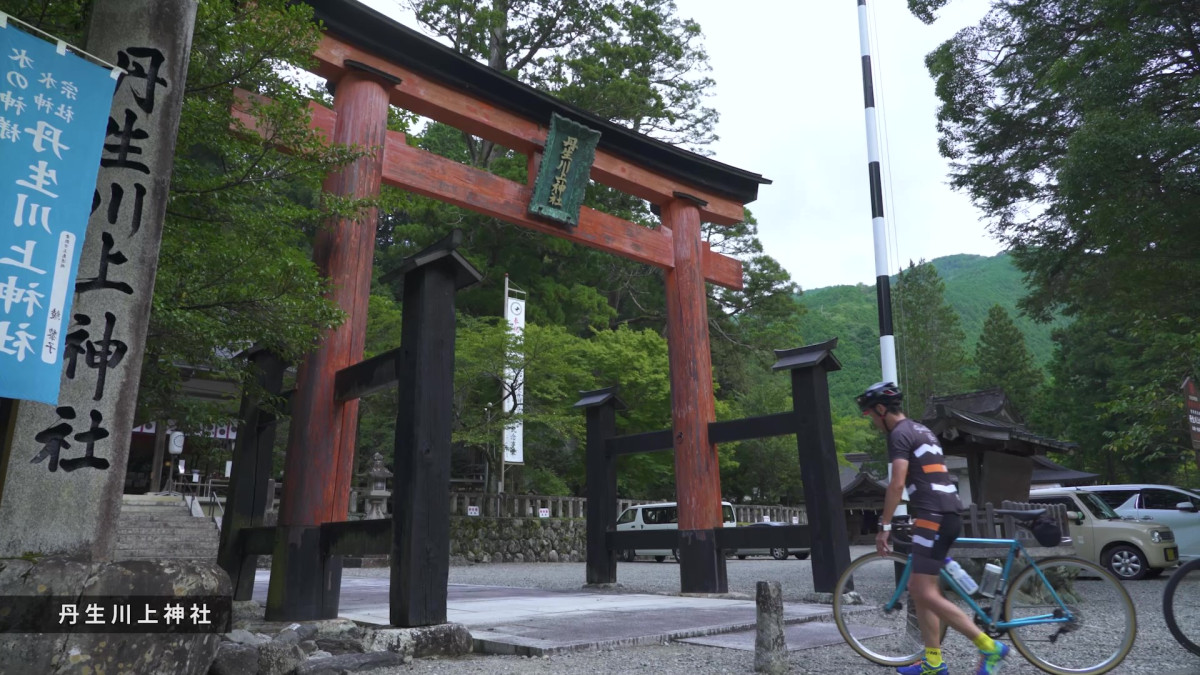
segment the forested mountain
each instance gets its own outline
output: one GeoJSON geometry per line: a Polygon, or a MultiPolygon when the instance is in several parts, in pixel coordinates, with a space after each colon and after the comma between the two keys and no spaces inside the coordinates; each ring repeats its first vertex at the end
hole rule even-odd
{"type": "MultiPolygon", "coordinates": [[[[806,290],[797,300],[807,310],[802,316],[801,331],[807,343],[836,337],[840,340],[836,354],[843,366],[843,370],[830,376],[830,386],[835,405],[841,401],[844,410],[853,411],[853,396],[880,377],[876,291],[874,284],[860,284],[855,286],[843,285],[806,290]]],[[[1053,352],[1051,330],[1062,323],[1040,324],[1018,314],[1017,301],[1027,293],[1020,273],[1007,253],[990,257],[962,254],[930,260],[945,284],[945,300],[959,315],[968,353],[972,354],[989,309],[997,304],[1007,310],[1023,334],[1036,362],[1043,366],[1049,362],[1053,352]]],[[[894,305],[893,312],[897,319],[905,308],[894,305]]]]}

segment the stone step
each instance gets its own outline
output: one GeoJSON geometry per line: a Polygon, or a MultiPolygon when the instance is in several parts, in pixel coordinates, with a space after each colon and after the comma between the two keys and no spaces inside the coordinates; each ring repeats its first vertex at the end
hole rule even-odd
{"type": "Polygon", "coordinates": [[[161,550],[168,551],[204,551],[214,554],[219,546],[219,541],[214,541],[208,542],[184,541],[174,541],[147,543],[136,545],[126,542],[118,542],[116,550],[133,552],[161,550]]]}
{"type": "Polygon", "coordinates": [[[145,537],[141,538],[119,538],[117,544],[118,549],[131,550],[150,547],[168,548],[178,546],[189,546],[214,547],[219,545],[220,539],[216,537],[197,538],[193,537],[164,537],[151,539],[145,537]]]}
{"type": "Polygon", "coordinates": [[[123,527],[127,526],[141,528],[148,528],[166,526],[197,527],[197,528],[208,527],[216,527],[214,521],[206,517],[202,517],[181,516],[176,518],[154,518],[120,519],[118,522],[118,527],[123,527]]]}
{"type": "Polygon", "coordinates": [[[160,525],[204,525],[216,528],[215,522],[208,516],[196,516],[185,514],[170,516],[158,515],[134,516],[130,518],[122,518],[115,522],[119,525],[133,525],[139,527],[154,527],[160,525]]]}
{"type": "Polygon", "coordinates": [[[122,497],[122,503],[181,503],[184,498],[180,495],[158,495],[144,494],[140,495],[124,494],[122,497]]]}
{"type": "Polygon", "coordinates": [[[143,505],[144,504],[122,504],[122,513],[149,513],[172,512],[176,511],[185,512],[189,512],[191,508],[181,502],[177,502],[169,504],[143,505]]]}

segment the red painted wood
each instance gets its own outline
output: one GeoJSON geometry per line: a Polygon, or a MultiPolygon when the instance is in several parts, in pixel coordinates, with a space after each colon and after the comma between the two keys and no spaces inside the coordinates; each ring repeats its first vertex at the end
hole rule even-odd
{"type": "MultiPolygon", "coordinates": [[[[532,121],[495,107],[470,95],[427,79],[414,72],[326,34],[322,39],[314,56],[318,62],[315,73],[336,80],[345,69],[343,64],[347,59],[366,64],[399,78],[402,82],[389,90],[393,104],[528,155],[544,147],[549,121],[532,121]]],[[[744,205],[629,162],[598,148],[590,177],[597,182],[661,205],[673,200],[675,192],[682,192],[708,202],[700,210],[703,221],[730,226],[744,221],[744,205]]]]}
{"type": "MultiPolygon", "coordinates": [[[[522,185],[408,145],[402,133],[388,131],[382,180],[391,185],[584,245],[665,269],[674,265],[670,229],[653,230],[587,207],[581,208],[580,223],[575,229],[569,229],[530,217],[527,212],[532,185],[522,185]]],[[[705,280],[737,291],[743,288],[742,263],[736,259],[713,252],[704,242],[703,265],[705,280]]],[[[337,117],[331,110],[311,103],[312,127],[332,136],[337,117]]],[[[249,131],[259,131],[257,123],[246,104],[235,104],[234,115],[249,131]]],[[[536,158],[539,152],[529,162],[531,176],[536,174],[536,158]]],[[[244,101],[255,95],[239,91],[239,99],[244,101]]]]}
{"type": "MultiPolygon", "coordinates": [[[[354,437],[357,421],[357,400],[343,403],[334,401],[335,372],[362,359],[377,216],[377,209],[371,208],[358,213],[356,218],[344,218],[328,223],[317,236],[314,246],[314,259],[331,284],[330,298],[347,313],[346,322],[331,332],[299,369],[285,465],[284,492],[279,519],[280,525],[310,525],[345,520],[353,465],[354,437]]],[[[368,75],[348,70],[336,85],[335,103],[336,121],[331,138],[334,142],[378,150],[361,158],[326,179],[324,189],[329,193],[360,198],[378,195],[382,180],[382,148],[386,139],[388,103],[386,88],[368,75]]]]}
{"type": "Polygon", "coordinates": [[[710,529],[722,526],[720,479],[717,449],[708,439],[708,423],[716,421],[708,327],[706,289],[701,267],[704,256],[701,234],[699,209],[693,202],[677,198],[662,209],[662,224],[672,230],[675,267],[666,272],[667,318],[677,497],[680,530],[710,529]]]}

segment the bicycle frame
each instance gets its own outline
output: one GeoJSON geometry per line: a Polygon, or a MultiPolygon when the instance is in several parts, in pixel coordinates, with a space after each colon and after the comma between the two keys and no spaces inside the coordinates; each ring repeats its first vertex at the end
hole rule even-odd
{"type": "MultiPolygon", "coordinates": [[[[991,616],[942,568],[938,574],[969,606],[978,618],[991,628],[999,630],[1004,630],[1026,626],[1070,622],[1073,618],[1070,610],[1060,597],[1033,558],[1028,555],[1019,541],[1014,539],[960,538],[954,543],[967,545],[1008,546],[1008,551],[1005,563],[1003,567],[991,616]],[[1050,593],[1061,612],[1020,618],[1012,621],[998,621],[1003,599],[1013,564],[1019,555],[1024,555],[1029,564],[1035,569],[1044,586],[1050,593]]],[[[885,607],[885,611],[890,611],[896,607],[908,585],[913,559],[910,552],[901,575],[898,581],[896,591],[885,607]]]]}

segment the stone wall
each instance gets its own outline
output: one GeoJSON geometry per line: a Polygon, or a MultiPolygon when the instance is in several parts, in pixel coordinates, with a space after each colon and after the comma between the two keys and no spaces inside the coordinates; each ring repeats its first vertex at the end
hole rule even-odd
{"type": "MultiPolygon", "coordinates": [[[[548,518],[501,518],[452,516],[450,520],[451,535],[450,552],[451,564],[502,562],[583,562],[586,558],[586,519],[548,518]]],[[[344,558],[345,567],[360,567],[387,566],[387,556],[370,556],[362,558],[344,558]]],[[[258,564],[259,569],[270,569],[271,556],[259,556],[258,564]]],[[[264,525],[275,525],[275,513],[267,513],[264,525]]]]}
{"type": "Polygon", "coordinates": [[[517,518],[451,517],[451,562],[483,563],[494,562],[578,562],[585,560],[586,542],[586,527],[584,519],[545,518],[517,518]]]}

